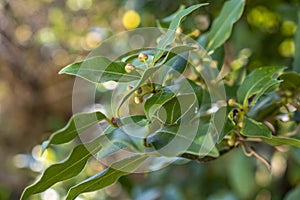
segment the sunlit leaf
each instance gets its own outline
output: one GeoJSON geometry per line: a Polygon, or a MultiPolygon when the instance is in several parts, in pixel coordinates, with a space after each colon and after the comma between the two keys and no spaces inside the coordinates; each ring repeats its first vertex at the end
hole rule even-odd
{"type": "Polygon", "coordinates": [[[209,52],[218,48],[219,47],[230,37],[233,25],[241,16],[243,12],[245,4],[245,0],[230,0],[225,3],[220,13],[217,18],[213,21],[212,26],[206,37],[205,43],[202,43],[202,44],[208,52],[209,52]]]}
{"type": "Polygon", "coordinates": [[[99,145],[103,137],[100,137],[89,143],[85,144],[81,144],[74,148],[72,152],[69,157],[65,160],[59,163],[52,165],[46,169],[39,180],[33,184],[24,189],[21,200],[27,200],[29,196],[39,193],[44,191],[53,185],[57,183],[71,178],[79,174],[82,170],[86,164],[89,158],[91,157],[101,149],[101,145],[99,145]]]}
{"type": "Polygon", "coordinates": [[[92,177],[76,185],[70,189],[67,195],[66,200],[71,200],[75,199],[78,195],[83,193],[90,192],[102,189],[116,182],[120,177],[132,172],[137,169],[138,166],[147,159],[148,155],[138,155],[131,157],[117,162],[113,164],[108,168],[99,173],[92,177]]]}
{"type": "Polygon", "coordinates": [[[297,138],[293,138],[278,136],[272,136],[272,138],[262,138],[263,141],[273,146],[288,145],[294,146],[298,148],[300,148],[300,140],[296,139],[297,138]]]}
{"type": "Polygon", "coordinates": [[[95,83],[100,83],[108,81],[124,82],[128,82],[136,80],[139,80],[141,77],[139,73],[134,70],[132,72],[128,73],[125,71],[125,67],[126,63],[122,62],[113,62],[108,59],[105,57],[100,56],[96,56],[88,59],[84,61],[78,62],[67,66],[60,71],[59,74],[67,74],[74,75],[78,76],[95,83]]]}
{"type": "Polygon", "coordinates": [[[207,5],[207,3],[203,3],[205,4],[200,4],[192,6],[186,9],[181,11],[176,14],[171,22],[167,32],[159,42],[157,46],[158,51],[156,53],[154,56],[154,60],[153,61],[155,62],[162,56],[165,49],[168,45],[172,44],[175,39],[176,31],[184,17],[186,16],[195,10],[203,6],[207,5]]]}

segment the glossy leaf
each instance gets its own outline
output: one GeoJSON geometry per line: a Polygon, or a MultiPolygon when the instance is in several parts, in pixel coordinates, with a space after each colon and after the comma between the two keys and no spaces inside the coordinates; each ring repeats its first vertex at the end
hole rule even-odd
{"type": "Polygon", "coordinates": [[[211,133],[212,129],[210,129],[209,124],[200,124],[199,126],[196,124],[183,124],[180,125],[165,126],[154,133],[147,137],[146,142],[151,145],[157,150],[165,156],[173,157],[183,153],[187,153],[199,156],[199,157],[203,156],[207,156],[218,157],[219,154],[211,137],[211,133]]]}
{"type": "Polygon", "coordinates": [[[298,16],[297,29],[295,35],[295,55],[293,65],[293,69],[295,72],[300,73],[300,27],[299,29],[300,25],[300,11],[298,11],[298,16]]]}
{"type": "Polygon", "coordinates": [[[268,138],[272,138],[272,133],[270,129],[267,126],[260,122],[258,122],[252,119],[245,116],[244,116],[242,129],[241,130],[241,134],[248,137],[253,137],[268,138]]]}
{"type": "Polygon", "coordinates": [[[84,113],[74,114],[69,121],[65,127],[57,131],[50,136],[49,140],[44,142],[42,146],[42,151],[43,151],[48,147],[53,144],[55,145],[69,142],[75,138],[93,125],[103,120],[107,120],[107,118],[103,113],[99,112],[95,112],[93,113],[84,113]]]}
{"type": "Polygon", "coordinates": [[[146,114],[149,119],[152,118],[152,117],[161,106],[168,101],[173,98],[176,94],[171,90],[167,88],[164,88],[163,90],[153,95],[145,101],[144,108],[146,114]]]}
{"type": "Polygon", "coordinates": [[[164,52],[166,47],[174,42],[176,34],[176,30],[179,26],[184,17],[186,16],[195,10],[203,6],[207,5],[207,3],[202,4],[194,5],[188,8],[181,11],[176,14],[171,22],[167,32],[159,42],[157,46],[158,51],[156,53],[154,56],[154,60],[153,61],[155,62],[162,56],[164,52]]]}
{"type": "Polygon", "coordinates": [[[280,89],[285,90],[296,91],[300,90],[300,75],[298,73],[294,72],[286,72],[279,76],[279,79],[283,81],[280,84],[280,89]]]}
{"type": "Polygon", "coordinates": [[[251,72],[245,79],[238,89],[237,94],[238,101],[244,105],[248,105],[248,99],[254,95],[255,95],[254,99],[251,102],[251,104],[255,104],[258,99],[267,92],[269,92],[274,88],[274,84],[275,86],[279,85],[280,81],[281,80],[277,80],[278,74],[276,74],[280,72],[285,68],[279,67],[261,67],[251,72]]]}
{"type": "Polygon", "coordinates": [[[113,62],[108,59],[105,57],[100,56],[96,56],[88,59],[84,61],[78,62],[67,66],[60,71],[59,74],[66,74],[75,75],[95,83],[102,83],[108,81],[124,82],[128,82],[136,80],[139,80],[141,77],[139,73],[134,70],[132,72],[128,73],[125,71],[125,67],[126,63],[122,62],[113,62]]]}
{"type": "Polygon", "coordinates": [[[276,92],[272,92],[263,97],[248,111],[247,116],[257,121],[262,121],[268,117],[277,114],[278,111],[282,104],[281,101],[280,97],[276,92]]]}
{"type": "Polygon", "coordinates": [[[101,149],[101,145],[99,145],[103,137],[100,137],[89,143],[85,144],[81,144],[74,148],[74,149],[70,155],[67,159],[59,163],[52,165],[46,169],[39,180],[35,183],[27,187],[24,191],[22,195],[21,200],[27,200],[29,196],[39,193],[44,191],[53,185],[57,183],[71,178],[79,174],[82,170],[86,164],[89,158],[91,157],[101,149]]]}
{"type": "Polygon", "coordinates": [[[228,117],[228,115],[230,111],[231,110],[226,108],[228,107],[220,107],[216,113],[214,113],[212,120],[211,120],[214,126],[216,127],[218,136],[218,142],[221,142],[225,136],[231,132],[234,128],[234,124],[233,123],[228,117]]]}
{"type": "Polygon", "coordinates": [[[207,36],[206,43],[207,44],[204,44],[205,49],[209,52],[218,48],[219,47],[230,37],[233,25],[241,16],[243,12],[245,4],[245,0],[230,0],[225,3],[220,13],[217,18],[213,21],[212,26],[207,36]]]}
{"type": "Polygon", "coordinates": [[[126,175],[131,172],[137,169],[138,166],[147,159],[148,155],[137,155],[117,162],[113,164],[108,168],[104,170],[98,174],[76,185],[70,189],[67,195],[66,200],[71,200],[75,199],[78,195],[83,193],[90,192],[102,189],[114,183],[122,176],[126,175]]]}
{"type": "Polygon", "coordinates": [[[295,138],[286,137],[278,136],[272,136],[272,138],[262,138],[263,141],[273,146],[288,145],[294,146],[298,148],[300,148],[300,140],[299,140],[295,138]]]}

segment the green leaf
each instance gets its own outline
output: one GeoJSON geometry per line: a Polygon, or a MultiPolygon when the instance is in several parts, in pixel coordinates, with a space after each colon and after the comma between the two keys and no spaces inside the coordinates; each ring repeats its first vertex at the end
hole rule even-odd
{"type": "Polygon", "coordinates": [[[299,200],[300,198],[300,187],[299,186],[292,189],[285,195],[284,200],[299,200]]]}
{"type": "Polygon", "coordinates": [[[278,80],[277,81],[278,73],[282,71],[283,71],[284,68],[280,67],[263,67],[256,69],[249,74],[245,79],[238,89],[237,93],[237,97],[239,102],[246,106],[248,105],[248,99],[254,95],[255,95],[254,99],[251,102],[252,105],[255,104],[258,99],[267,92],[270,92],[270,90],[274,89],[274,85],[276,86],[282,81],[278,80]]]}
{"type": "Polygon", "coordinates": [[[268,139],[270,138],[262,138],[263,141],[273,146],[287,145],[291,145],[296,147],[299,148],[300,148],[300,140],[296,139],[297,138],[293,138],[278,136],[272,136],[272,138],[268,139]]]}
{"type": "Polygon", "coordinates": [[[137,169],[138,166],[147,159],[148,155],[144,154],[145,155],[138,155],[125,159],[124,159],[113,164],[108,168],[99,173],[92,177],[76,185],[70,189],[67,195],[66,200],[71,200],[75,199],[78,195],[83,193],[95,191],[102,189],[114,183],[122,176],[126,175],[131,172],[137,169]]]}
{"type": "Polygon", "coordinates": [[[139,73],[134,70],[132,72],[128,73],[125,71],[125,67],[126,63],[122,62],[113,62],[108,59],[105,57],[100,56],[96,56],[88,59],[84,61],[78,62],[67,66],[60,71],[59,74],[66,74],[75,75],[83,78],[89,81],[96,83],[102,83],[108,81],[124,82],[128,82],[136,80],[139,80],[141,77],[139,73]]]}
{"type": "Polygon", "coordinates": [[[162,105],[171,99],[176,95],[173,91],[167,88],[164,88],[163,90],[153,95],[145,101],[144,108],[146,115],[148,119],[151,119],[152,117],[162,105]]]}
{"type": "Polygon", "coordinates": [[[194,5],[188,8],[181,11],[176,14],[171,22],[167,32],[159,42],[157,46],[158,51],[156,53],[154,56],[154,60],[153,61],[154,63],[162,56],[164,52],[166,47],[171,44],[172,44],[175,39],[176,35],[176,30],[179,26],[184,17],[202,6],[208,5],[209,4],[206,3],[202,4],[194,5]]]}
{"type": "Polygon", "coordinates": [[[295,35],[295,55],[293,65],[293,69],[295,72],[300,73],[300,27],[299,29],[300,25],[300,12],[298,12],[298,16],[297,29],[295,35]]]}
{"type": "Polygon", "coordinates": [[[21,200],[26,200],[30,196],[44,191],[49,188],[53,185],[57,183],[71,178],[79,174],[82,170],[86,164],[89,158],[91,157],[101,149],[100,143],[103,138],[104,137],[100,137],[89,143],[85,144],[81,144],[74,148],[72,152],[69,157],[65,160],[59,163],[52,165],[46,169],[39,180],[35,183],[29,186],[24,190],[22,195],[21,200]]]}
{"type": "Polygon", "coordinates": [[[248,137],[252,137],[267,138],[272,138],[272,133],[270,129],[267,126],[260,122],[258,122],[252,119],[245,116],[244,116],[242,129],[241,130],[241,134],[248,137]]]}
{"type": "Polygon", "coordinates": [[[157,67],[151,67],[146,69],[138,83],[123,97],[119,103],[116,110],[116,115],[119,116],[119,111],[121,107],[130,96],[150,77],[161,67],[159,66],[155,66],[157,67]]]}
{"type": "Polygon", "coordinates": [[[228,134],[234,129],[234,125],[232,121],[229,119],[228,115],[230,111],[227,107],[222,107],[215,113],[214,114],[212,120],[212,122],[216,128],[217,129],[218,137],[218,143],[222,141],[224,137],[228,134]],[[223,122],[222,124],[220,123],[223,122]]]}
{"type": "Polygon", "coordinates": [[[209,52],[214,50],[221,46],[226,40],[230,37],[233,25],[241,16],[243,12],[245,4],[245,0],[230,0],[225,3],[218,17],[213,21],[212,26],[207,36],[206,44],[204,44],[206,50],[209,52]]]}
{"type": "Polygon", "coordinates": [[[280,84],[280,89],[284,90],[297,91],[300,89],[300,75],[298,73],[294,72],[286,72],[279,76],[279,79],[283,81],[280,84]]]}
{"type": "Polygon", "coordinates": [[[247,116],[257,121],[264,121],[266,118],[276,114],[281,106],[282,105],[280,97],[276,92],[272,92],[263,97],[248,111],[247,116]]]}
{"type": "Polygon", "coordinates": [[[209,156],[218,157],[219,154],[215,146],[215,142],[213,140],[211,136],[215,134],[213,129],[209,128],[209,124],[182,124],[180,125],[165,126],[154,133],[147,137],[146,142],[150,145],[155,149],[165,156],[170,157],[174,157],[179,155],[183,153],[187,153],[199,156],[200,157],[205,156],[209,156]]]}
{"type": "Polygon", "coordinates": [[[99,121],[103,120],[107,120],[107,118],[103,113],[99,112],[94,112],[92,113],[84,113],[74,114],[69,121],[65,127],[59,130],[52,134],[48,141],[45,141],[42,145],[42,151],[43,151],[52,144],[61,144],[69,142],[75,138],[86,130],[93,125],[98,123],[99,121]]]}
{"type": "Polygon", "coordinates": [[[189,54],[189,52],[185,52],[180,54],[179,54],[174,57],[164,64],[164,66],[166,66],[170,67],[170,68],[164,76],[168,79],[174,79],[179,77],[185,70],[187,66],[187,62],[189,54]]]}

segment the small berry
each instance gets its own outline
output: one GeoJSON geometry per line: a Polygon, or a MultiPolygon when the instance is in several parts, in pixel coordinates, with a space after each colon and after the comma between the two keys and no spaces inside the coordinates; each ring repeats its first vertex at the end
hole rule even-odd
{"type": "Polygon", "coordinates": [[[129,73],[136,68],[131,64],[129,62],[127,65],[126,63],[125,70],[128,74],[129,73]]]}
{"type": "Polygon", "coordinates": [[[138,56],[138,61],[143,62],[148,59],[148,55],[144,54],[145,53],[140,53],[138,56]]]}

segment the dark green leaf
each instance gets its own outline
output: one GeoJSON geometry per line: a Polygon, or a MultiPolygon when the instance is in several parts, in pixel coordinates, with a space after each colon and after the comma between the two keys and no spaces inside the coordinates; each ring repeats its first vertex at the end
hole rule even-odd
{"type": "Polygon", "coordinates": [[[147,159],[148,155],[137,155],[120,161],[119,161],[113,164],[108,168],[104,170],[98,174],[76,185],[70,189],[67,195],[66,200],[71,200],[75,199],[78,195],[83,193],[90,192],[102,189],[116,182],[120,177],[125,175],[137,169],[138,166],[147,159]]]}
{"type": "Polygon", "coordinates": [[[184,17],[202,6],[207,5],[207,3],[203,3],[205,4],[200,4],[192,6],[188,8],[177,13],[174,17],[170,24],[169,28],[167,32],[164,36],[159,42],[157,48],[158,50],[154,56],[154,58],[153,62],[155,62],[162,56],[164,52],[166,47],[171,44],[172,44],[175,39],[176,31],[184,17]]]}
{"type": "Polygon", "coordinates": [[[297,29],[295,35],[295,55],[293,65],[293,70],[298,73],[300,73],[300,27],[299,29],[300,25],[300,13],[298,10],[298,16],[297,29]]]}
{"type": "Polygon", "coordinates": [[[243,12],[245,3],[245,0],[230,0],[225,3],[218,17],[213,21],[212,26],[207,36],[206,44],[202,44],[208,52],[212,51],[218,48],[219,47],[230,37],[233,25],[241,16],[243,12]]]}
{"type": "Polygon", "coordinates": [[[106,58],[101,56],[96,56],[98,57],[93,57],[84,61],[75,63],[72,64],[67,66],[60,71],[59,74],[66,74],[75,75],[83,78],[89,81],[96,83],[100,83],[108,81],[124,82],[128,82],[136,80],[139,80],[141,77],[139,73],[134,70],[132,72],[128,73],[125,71],[125,67],[126,63],[122,62],[113,62],[106,58]]]}
{"type": "Polygon", "coordinates": [[[84,113],[74,114],[69,121],[65,127],[59,130],[52,134],[49,140],[44,142],[42,146],[42,151],[43,151],[52,144],[61,144],[69,142],[75,138],[86,130],[93,125],[98,123],[99,121],[103,120],[107,120],[107,118],[103,113],[99,112],[95,112],[93,113],[84,113]]]}
{"type": "Polygon", "coordinates": [[[287,72],[279,76],[279,79],[283,81],[280,84],[280,89],[285,90],[296,91],[300,89],[300,75],[298,73],[294,72],[287,72]]]}
{"type": "Polygon", "coordinates": [[[247,114],[247,116],[257,121],[262,121],[268,117],[269,117],[276,114],[281,106],[281,100],[279,96],[276,92],[272,92],[268,94],[260,99],[250,110],[247,114]]]}
{"type": "Polygon", "coordinates": [[[53,185],[57,183],[71,178],[79,174],[82,170],[86,164],[89,158],[91,157],[101,149],[100,143],[103,138],[104,137],[100,137],[89,143],[85,144],[81,144],[74,148],[74,149],[70,155],[67,159],[59,163],[53,165],[47,168],[44,172],[39,180],[35,183],[29,186],[24,190],[22,195],[21,200],[27,200],[29,196],[34,194],[39,193],[44,191],[53,185]]]}
{"type": "Polygon", "coordinates": [[[168,101],[173,98],[176,94],[171,90],[167,88],[164,88],[163,90],[153,95],[149,98],[146,101],[144,105],[144,109],[146,114],[148,118],[148,119],[152,118],[152,117],[161,106],[168,101]]]}
{"type": "Polygon", "coordinates": [[[277,80],[278,74],[276,74],[280,72],[285,68],[279,67],[261,67],[251,72],[245,79],[238,89],[237,94],[238,101],[244,105],[248,105],[248,99],[254,95],[255,95],[254,99],[251,102],[251,104],[255,104],[258,99],[267,92],[270,92],[274,85],[278,85],[280,82],[280,80],[277,80]]]}
{"type": "Polygon", "coordinates": [[[297,187],[292,189],[285,195],[284,200],[299,200],[300,198],[300,188],[299,186],[297,187]]]}
{"type": "Polygon", "coordinates": [[[206,156],[218,157],[219,155],[212,137],[215,133],[214,132],[215,130],[210,128],[208,124],[186,124],[182,125],[165,126],[149,136],[148,136],[146,140],[148,144],[152,145],[154,149],[155,149],[165,156],[172,157],[177,156],[183,153],[187,153],[199,156],[199,157],[206,156]]]}
{"type": "Polygon", "coordinates": [[[244,116],[242,129],[241,130],[241,134],[248,137],[253,137],[268,138],[272,138],[272,133],[268,127],[262,123],[254,120],[245,116],[244,116]]]}
{"type": "Polygon", "coordinates": [[[212,120],[213,125],[216,127],[218,135],[218,143],[222,141],[224,137],[232,131],[234,127],[234,125],[230,119],[229,120],[228,115],[230,111],[230,110],[225,107],[221,107],[216,113],[214,113],[212,120]]]}

